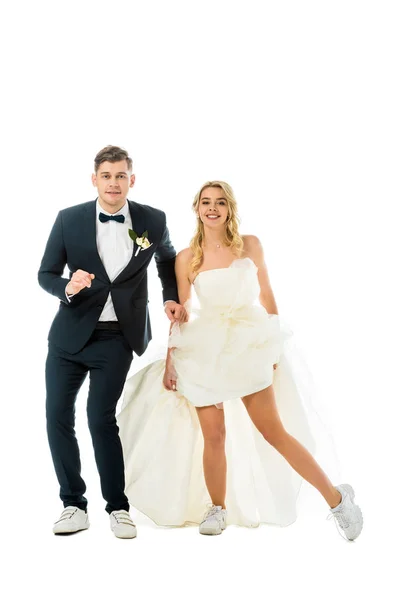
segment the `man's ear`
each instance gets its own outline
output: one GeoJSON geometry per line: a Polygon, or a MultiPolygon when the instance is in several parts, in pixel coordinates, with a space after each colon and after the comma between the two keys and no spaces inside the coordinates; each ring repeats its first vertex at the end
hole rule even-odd
{"type": "Polygon", "coordinates": [[[92,182],[93,186],[95,186],[96,188],[97,183],[97,179],[96,174],[93,173],[91,177],[92,182]]]}
{"type": "Polygon", "coordinates": [[[135,176],[133,173],[130,177],[130,183],[129,187],[132,188],[135,182],[135,176]]]}

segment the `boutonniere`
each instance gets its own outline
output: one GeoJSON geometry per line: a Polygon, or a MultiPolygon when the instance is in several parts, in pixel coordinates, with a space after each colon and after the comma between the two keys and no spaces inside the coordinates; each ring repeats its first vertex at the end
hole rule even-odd
{"type": "Polygon", "coordinates": [[[153,243],[150,243],[147,236],[148,236],[148,232],[147,230],[140,236],[134,231],[131,229],[128,230],[130,238],[134,241],[138,247],[135,253],[135,256],[137,256],[139,252],[139,251],[148,249],[152,244],[153,243]]]}

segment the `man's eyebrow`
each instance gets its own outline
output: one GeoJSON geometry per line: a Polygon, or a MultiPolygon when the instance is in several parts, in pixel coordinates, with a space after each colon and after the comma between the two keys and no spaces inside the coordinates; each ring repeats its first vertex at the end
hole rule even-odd
{"type": "MultiPolygon", "coordinates": [[[[125,174],[125,175],[129,172],[120,171],[122,172],[118,172],[116,173],[117,175],[121,174],[125,174]]],[[[110,174],[110,172],[108,171],[102,171],[99,173],[104,174],[110,174]]]]}

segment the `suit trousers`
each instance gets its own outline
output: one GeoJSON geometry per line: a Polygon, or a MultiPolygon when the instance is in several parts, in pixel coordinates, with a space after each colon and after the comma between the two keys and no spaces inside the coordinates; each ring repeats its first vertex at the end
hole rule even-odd
{"type": "Polygon", "coordinates": [[[46,414],[48,439],[54,465],[60,488],[60,497],[65,506],[76,506],[86,511],[87,501],[84,495],[87,486],[81,476],[81,464],[78,444],[75,434],[75,403],[77,395],[88,373],[90,381],[87,405],[88,423],[92,439],[97,467],[100,476],[102,495],[106,502],[106,511],[110,513],[115,510],[129,510],[128,500],[124,492],[125,484],[123,455],[115,413],[133,357],[132,352],[121,331],[96,329],[87,343],[77,354],[70,354],[50,342],[46,364],[46,414]]]}

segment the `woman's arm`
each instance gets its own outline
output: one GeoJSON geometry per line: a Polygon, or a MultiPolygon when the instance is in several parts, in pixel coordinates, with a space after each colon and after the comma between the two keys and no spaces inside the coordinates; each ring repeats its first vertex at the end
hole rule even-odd
{"type": "MultiPolygon", "coordinates": [[[[191,282],[189,278],[189,270],[191,258],[191,251],[188,247],[177,254],[175,264],[175,272],[178,290],[179,302],[183,307],[190,298],[191,296],[191,282]]],[[[176,375],[173,368],[171,355],[174,348],[170,347],[168,349],[166,360],[166,367],[164,377],[164,386],[169,390],[175,389],[176,385],[176,375]]],[[[171,322],[170,329],[170,334],[174,324],[171,322]]]]}
{"type": "Polygon", "coordinates": [[[278,314],[278,310],[270,282],[268,273],[264,258],[264,252],[260,241],[255,235],[243,236],[245,244],[245,250],[248,255],[254,262],[258,268],[258,277],[260,288],[260,294],[259,299],[262,306],[266,309],[269,314],[278,314]]]}
{"type": "MultiPolygon", "coordinates": [[[[260,294],[259,299],[261,304],[266,310],[270,314],[278,315],[278,311],[269,278],[267,268],[265,263],[263,249],[260,240],[255,236],[243,236],[245,243],[245,248],[248,255],[254,262],[258,268],[258,277],[260,289],[260,294]]],[[[278,365],[274,364],[273,368],[275,371],[278,365]]]]}
{"type": "Polygon", "coordinates": [[[186,301],[190,299],[191,295],[191,282],[189,276],[190,262],[192,258],[192,253],[190,248],[186,248],[178,253],[176,257],[175,268],[175,272],[177,283],[178,288],[179,304],[184,305],[186,301]]]}
{"type": "MultiPolygon", "coordinates": [[[[180,306],[184,306],[186,301],[190,299],[191,295],[191,283],[189,277],[189,268],[191,257],[191,250],[187,248],[177,253],[175,264],[175,274],[177,283],[179,302],[180,306]]],[[[169,348],[167,356],[167,362],[170,358],[172,348],[169,348]]],[[[170,334],[174,324],[171,322],[170,329],[170,334]]]]}

